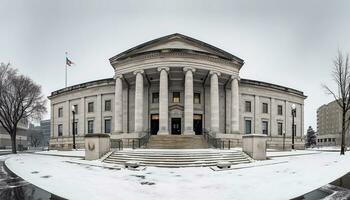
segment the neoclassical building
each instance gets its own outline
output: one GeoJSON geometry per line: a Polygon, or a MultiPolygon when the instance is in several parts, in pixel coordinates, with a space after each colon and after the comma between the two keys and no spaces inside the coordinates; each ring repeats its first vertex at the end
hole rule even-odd
{"type": "Polygon", "coordinates": [[[52,92],[50,97],[51,103],[51,135],[50,144],[52,148],[69,147],[72,143],[72,106],[76,109],[75,124],[78,145],[83,146],[83,135],[90,133],[103,133],[110,134],[112,139],[120,139],[141,138],[148,133],[152,135],[200,135],[206,133],[217,139],[236,141],[234,145],[239,145],[243,134],[259,133],[268,135],[268,144],[270,148],[280,148],[283,142],[287,146],[291,144],[292,126],[291,107],[294,103],[296,107],[295,128],[295,143],[297,148],[303,148],[304,101],[306,97],[301,91],[273,84],[241,78],[239,73],[244,63],[243,60],[227,52],[206,43],[184,35],[176,33],[144,43],[108,59],[115,72],[112,78],[83,83],[52,92]]]}

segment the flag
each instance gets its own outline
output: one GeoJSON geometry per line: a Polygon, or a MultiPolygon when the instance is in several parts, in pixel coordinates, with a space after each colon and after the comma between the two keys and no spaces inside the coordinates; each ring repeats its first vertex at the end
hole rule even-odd
{"type": "Polygon", "coordinates": [[[68,60],[68,57],[66,57],[66,64],[67,66],[71,66],[72,65],[76,63],[72,62],[69,58],[68,60]]]}

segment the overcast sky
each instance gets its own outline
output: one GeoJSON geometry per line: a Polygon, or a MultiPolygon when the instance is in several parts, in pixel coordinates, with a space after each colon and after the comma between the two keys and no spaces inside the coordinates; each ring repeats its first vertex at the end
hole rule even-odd
{"type": "Polygon", "coordinates": [[[84,1],[62,1],[0,0],[1,15],[0,20],[0,62],[9,62],[22,73],[29,76],[42,86],[45,97],[53,91],[64,87],[65,50],[69,52],[71,59],[78,64],[68,70],[68,84],[71,85],[93,80],[113,77],[113,70],[108,61],[110,57],[141,43],[166,35],[178,32],[211,44],[244,59],[245,63],[240,73],[240,77],[268,82],[294,88],[303,91],[308,97],[305,101],[305,130],[310,125],[316,129],[316,111],[318,107],[332,100],[331,96],[326,95],[321,86],[322,82],[335,88],[331,78],[332,62],[337,53],[338,48],[345,52],[350,52],[350,1],[303,1],[263,1],[259,0],[253,1],[193,1],[187,0],[153,1],[84,1]]]}

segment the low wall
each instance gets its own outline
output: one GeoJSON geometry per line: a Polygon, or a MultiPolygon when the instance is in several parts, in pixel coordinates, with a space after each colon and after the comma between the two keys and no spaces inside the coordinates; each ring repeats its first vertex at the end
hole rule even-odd
{"type": "Polygon", "coordinates": [[[262,134],[249,134],[242,136],[242,150],[251,157],[255,160],[265,160],[266,158],[266,140],[267,136],[262,134]]]}
{"type": "Polygon", "coordinates": [[[110,151],[110,136],[107,134],[87,134],[85,137],[85,159],[88,160],[96,160],[100,158],[104,155],[110,151]]]}

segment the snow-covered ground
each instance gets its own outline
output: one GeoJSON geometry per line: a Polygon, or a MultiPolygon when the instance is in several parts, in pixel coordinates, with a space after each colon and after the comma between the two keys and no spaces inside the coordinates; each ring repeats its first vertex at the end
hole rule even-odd
{"type": "Polygon", "coordinates": [[[47,155],[62,156],[76,157],[80,158],[84,158],[85,156],[85,150],[81,149],[81,150],[63,151],[54,150],[46,151],[40,151],[34,152],[37,154],[47,155]]]}
{"type": "MultiPolygon", "coordinates": [[[[14,155],[6,160],[6,165],[16,174],[35,185],[59,196],[70,199],[142,199],[146,200],[151,199],[231,199],[288,199],[299,196],[322,186],[342,176],[350,171],[350,154],[345,156],[339,156],[339,153],[319,153],[317,154],[294,156],[287,157],[288,162],[282,162],[278,164],[224,171],[214,171],[209,168],[177,168],[173,169],[149,167],[142,171],[134,171],[123,169],[118,170],[86,165],[87,161],[82,164],[78,164],[66,161],[77,161],[80,159],[74,158],[30,154],[14,155]]],[[[273,160],[286,160],[286,157],[278,157],[273,160]]],[[[98,160],[91,163],[98,164],[98,160]]]]}

